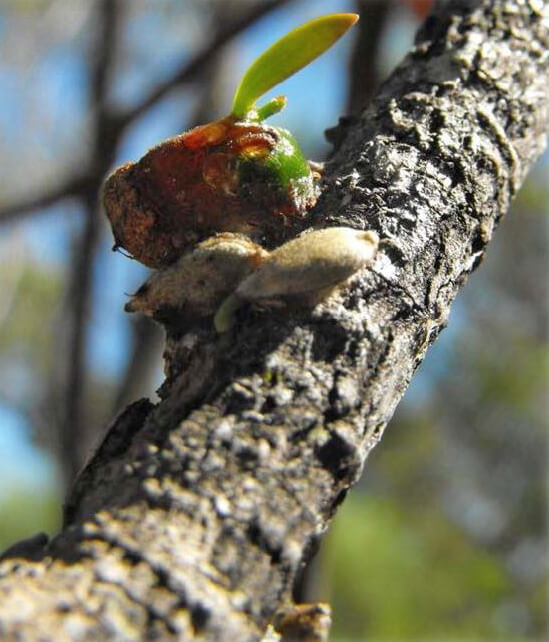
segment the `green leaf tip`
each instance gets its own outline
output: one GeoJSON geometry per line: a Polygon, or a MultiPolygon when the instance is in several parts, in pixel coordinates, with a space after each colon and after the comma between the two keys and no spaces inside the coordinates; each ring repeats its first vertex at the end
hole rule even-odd
{"type": "Polygon", "coordinates": [[[257,119],[261,121],[279,112],[285,108],[287,100],[285,96],[277,96],[261,106],[256,109],[257,119]]]}
{"type": "Polygon", "coordinates": [[[355,13],[334,13],[317,17],[295,28],[273,44],[253,62],[242,78],[234,96],[231,114],[239,119],[244,119],[254,108],[256,100],[266,92],[307,65],[322,54],[342,36],[360,17],[355,13]]]}

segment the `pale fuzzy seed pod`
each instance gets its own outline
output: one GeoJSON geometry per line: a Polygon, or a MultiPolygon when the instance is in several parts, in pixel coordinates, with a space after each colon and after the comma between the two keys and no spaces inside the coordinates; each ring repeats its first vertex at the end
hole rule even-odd
{"type": "MultiPolygon", "coordinates": [[[[344,227],[335,227],[307,232],[275,249],[248,277],[243,280],[233,294],[226,299],[218,311],[214,320],[217,332],[225,332],[232,327],[236,310],[246,301],[250,302],[318,293],[328,293],[330,289],[344,282],[363,267],[373,262],[376,255],[379,243],[378,235],[372,231],[362,231],[344,227]]],[[[315,300],[305,295],[304,300],[315,300]]]]}
{"type": "Polygon", "coordinates": [[[258,299],[292,295],[317,291],[337,284],[345,280],[374,258],[378,245],[378,235],[371,231],[361,231],[344,227],[334,227],[325,229],[307,232],[275,249],[261,264],[258,268],[243,281],[236,290],[235,294],[241,298],[251,301],[258,299]]]}
{"type": "Polygon", "coordinates": [[[138,289],[125,306],[126,312],[139,312],[160,320],[176,321],[182,319],[205,317],[214,314],[221,301],[233,291],[241,281],[261,263],[268,254],[263,248],[242,235],[230,233],[221,233],[199,244],[192,252],[184,255],[171,266],[157,271],[138,289]]]}

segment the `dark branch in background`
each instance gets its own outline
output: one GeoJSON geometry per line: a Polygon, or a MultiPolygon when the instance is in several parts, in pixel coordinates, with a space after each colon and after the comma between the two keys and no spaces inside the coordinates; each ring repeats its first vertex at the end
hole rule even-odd
{"type": "MultiPolygon", "coordinates": [[[[82,447],[86,432],[84,405],[87,375],[86,350],[90,312],[92,308],[92,275],[95,256],[99,243],[102,222],[99,218],[97,184],[93,184],[84,196],[85,214],[84,230],[75,246],[73,259],[70,271],[70,284],[68,293],[66,317],[69,323],[67,378],[65,382],[65,413],[61,428],[61,449],[66,481],[71,482],[81,465],[83,456],[82,447]]],[[[121,5],[120,0],[101,0],[98,6],[95,48],[90,76],[91,92],[90,99],[92,104],[104,104],[116,50],[121,5]]],[[[103,110],[96,110],[95,115],[92,165],[101,175],[112,162],[115,147],[106,148],[105,141],[106,129],[108,125],[107,116],[103,110]]]]}
{"type": "Polygon", "coordinates": [[[0,224],[7,222],[16,218],[20,219],[35,212],[48,207],[63,199],[73,197],[79,197],[86,189],[90,183],[90,175],[85,175],[72,177],[65,182],[50,189],[36,196],[32,196],[26,200],[21,201],[0,209],[0,224]]]}
{"type": "Polygon", "coordinates": [[[92,289],[93,265],[99,241],[101,223],[98,217],[96,192],[92,191],[84,200],[85,210],[85,221],[83,230],[73,244],[73,257],[70,268],[70,281],[64,313],[65,321],[64,326],[67,333],[66,374],[62,384],[64,392],[63,399],[62,418],[60,424],[61,464],[64,469],[65,483],[70,483],[80,468],[84,454],[83,448],[87,429],[85,418],[85,397],[87,378],[87,368],[86,349],[91,308],[93,304],[92,289]]]}
{"type": "Polygon", "coordinates": [[[372,98],[380,82],[378,67],[380,43],[384,34],[388,16],[391,8],[392,3],[385,0],[357,0],[356,5],[356,10],[361,17],[358,25],[358,33],[351,59],[349,76],[350,84],[347,105],[347,110],[349,114],[357,115],[365,108],[372,98]]]}

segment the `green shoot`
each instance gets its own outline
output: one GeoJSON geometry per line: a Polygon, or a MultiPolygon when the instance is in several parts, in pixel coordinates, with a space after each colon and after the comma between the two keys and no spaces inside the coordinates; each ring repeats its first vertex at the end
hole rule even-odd
{"type": "Polygon", "coordinates": [[[261,106],[256,109],[257,118],[261,121],[281,111],[286,106],[287,100],[285,96],[277,96],[261,106]]]}
{"type": "MultiPolygon", "coordinates": [[[[323,53],[343,35],[360,17],[355,13],[335,13],[318,17],[297,27],[278,40],[253,62],[244,75],[234,95],[231,114],[239,119],[244,119],[253,111],[256,100],[269,90],[307,65],[323,53]]],[[[257,109],[257,115],[260,120],[282,109],[285,104],[280,97],[257,109]]]]}

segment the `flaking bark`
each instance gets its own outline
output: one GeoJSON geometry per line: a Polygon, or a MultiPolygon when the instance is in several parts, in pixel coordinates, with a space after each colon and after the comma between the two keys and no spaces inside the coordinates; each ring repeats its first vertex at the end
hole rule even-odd
{"type": "Polygon", "coordinates": [[[236,333],[229,342],[205,327],[181,337],[169,336],[166,351],[168,376],[156,407],[144,400],[132,405],[115,421],[100,449],[78,480],[66,504],[64,530],[47,547],[0,562],[0,635],[3,640],[153,640],[259,640],[277,608],[288,598],[295,575],[349,487],[358,479],[368,452],[376,444],[426,350],[446,322],[452,300],[470,272],[479,264],[495,227],[543,146],[548,128],[549,46],[549,5],[532,0],[484,1],[470,9],[464,1],[451,5],[425,25],[412,52],[381,89],[371,107],[357,121],[345,122],[331,134],[338,150],[327,168],[324,192],[314,212],[314,225],[347,225],[376,231],[384,242],[373,270],[363,270],[348,289],[311,310],[252,312],[240,316],[236,333]]]}

